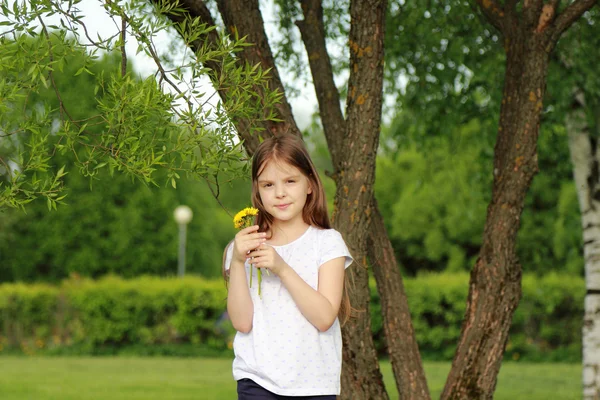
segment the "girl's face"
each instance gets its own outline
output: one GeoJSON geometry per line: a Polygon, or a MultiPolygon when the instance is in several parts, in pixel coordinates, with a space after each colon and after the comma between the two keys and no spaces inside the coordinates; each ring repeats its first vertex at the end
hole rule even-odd
{"type": "Polygon", "coordinates": [[[259,176],[257,180],[259,195],[267,213],[273,216],[276,221],[288,223],[303,223],[302,215],[303,209],[307,199],[307,195],[313,193],[308,179],[298,168],[283,162],[278,162],[268,161],[259,176]]]}

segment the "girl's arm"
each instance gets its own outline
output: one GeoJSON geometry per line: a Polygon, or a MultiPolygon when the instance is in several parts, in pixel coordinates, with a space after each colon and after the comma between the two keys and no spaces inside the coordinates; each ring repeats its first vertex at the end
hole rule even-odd
{"type": "Polygon", "coordinates": [[[331,260],[323,264],[319,269],[318,290],[315,290],[300,277],[292,268],[285,264],[278,274],[282,282],[285,286],[301,312],[310,323],[322,332],[327,331],[333,324],[338,314],[342,298],[345,272],[344,264],[345,262],[345,257],[340,257],[331,260]]]}
{"type": "Polygon", "coordinates": [[[229,269],[229,278],[227,302],[227,308],[228,314],[234,328],[238,331],[244,333],[248,333],[252,330],[253,311],[253,302],[251,298],[244,264],[238,260],[233,259],[229,269]]]}
{"type": "Polygon", "coordinates": [[[231,253],[231,262],[229,268],[229,280],[227,302],[227,310],[233,326],[237,331],[244,333],[249,333],[252,328],[253,315],[254,311],[244,264],[248,254],[251,250],[255,249],[265,242],[266,233],[262,232],[258,232],[259,226],[253,225],[238,232],[235,237],[231,253]]]}

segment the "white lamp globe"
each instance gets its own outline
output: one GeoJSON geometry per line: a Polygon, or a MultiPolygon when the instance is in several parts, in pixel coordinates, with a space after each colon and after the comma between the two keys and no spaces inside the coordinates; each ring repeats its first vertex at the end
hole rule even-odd
{"type": "Polygon", "coordinates": [[[174,212],[174,218],[177,223],[181,225],[183,224],[187,224],[192,220],[193,214],[193,213],[190,207],[183,205],[177,206],[174,212]]]}

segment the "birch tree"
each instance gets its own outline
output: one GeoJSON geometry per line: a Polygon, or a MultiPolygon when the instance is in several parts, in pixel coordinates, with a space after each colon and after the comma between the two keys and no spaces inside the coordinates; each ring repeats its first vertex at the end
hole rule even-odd
{"type": "Polygon", "coordinates": [[[583,233],[583,242],[586,288],[582,333],[583,363],[583,398],[587,400],[600,398],[600,199],[598,195],[600,188],[600,154],[597,141],[600,124],[600,85],[595,72],[589,61],[597,56],[600,42],[596,33],[599,14],[597,9],[587,17],[585,23],[579,24],[570,37],[568,45],[562,46],[556,58],[562,72],[570,75],[571,79],[563,83],[565,90],[561,93],[564,97],[566,114],[565,125],[569,141],[569,148],[573,170],[573,176],[577,193],[583,233]]]}
{"type": "Polygon", "coordinates": [[[597,197],[598,187],[598,173],[599,153],[585,114],[585,95],[580,89],[574,95],[573,107],[567,117],[566,124],[569,140],[569,146],[580,208],[584,239],[584,250],[586,285],[586,294],[584,308],[585,312],[582,336],[583,344],[583,399],[597,399],[600,395],[600,322],[597,317],[600,310],[600,212],[600,202],[597,197]]]}

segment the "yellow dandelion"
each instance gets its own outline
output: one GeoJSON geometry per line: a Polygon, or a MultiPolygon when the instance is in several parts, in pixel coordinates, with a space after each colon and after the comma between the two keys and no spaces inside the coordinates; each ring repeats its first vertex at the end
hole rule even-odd
{"type": "Polygon", "coordinates": [[[257,208],[249,207],[242,210],[236,214],[233,220],[235,229],[242,229],[251,226],[253,221],[253,217],[257,215],[259,211],[257,208]]]}
{"type": "MultiPolygon", "coordinates": [[[[236,214],[233,220],[235,229],[243,229],[252,226],[254,221],[254,217],[258,214],[259,210],[253,207],[247,207],[242,210],[236,214]]],[[[261,297],[261,291],[262,273],[261,269],[257,268],[258,288],[258,293],[261,297]]],[[[250,277],[249,286],[252,287],[252,279],[253,275],[252,270],[253,266],[251,263],[250,277]]]]}

